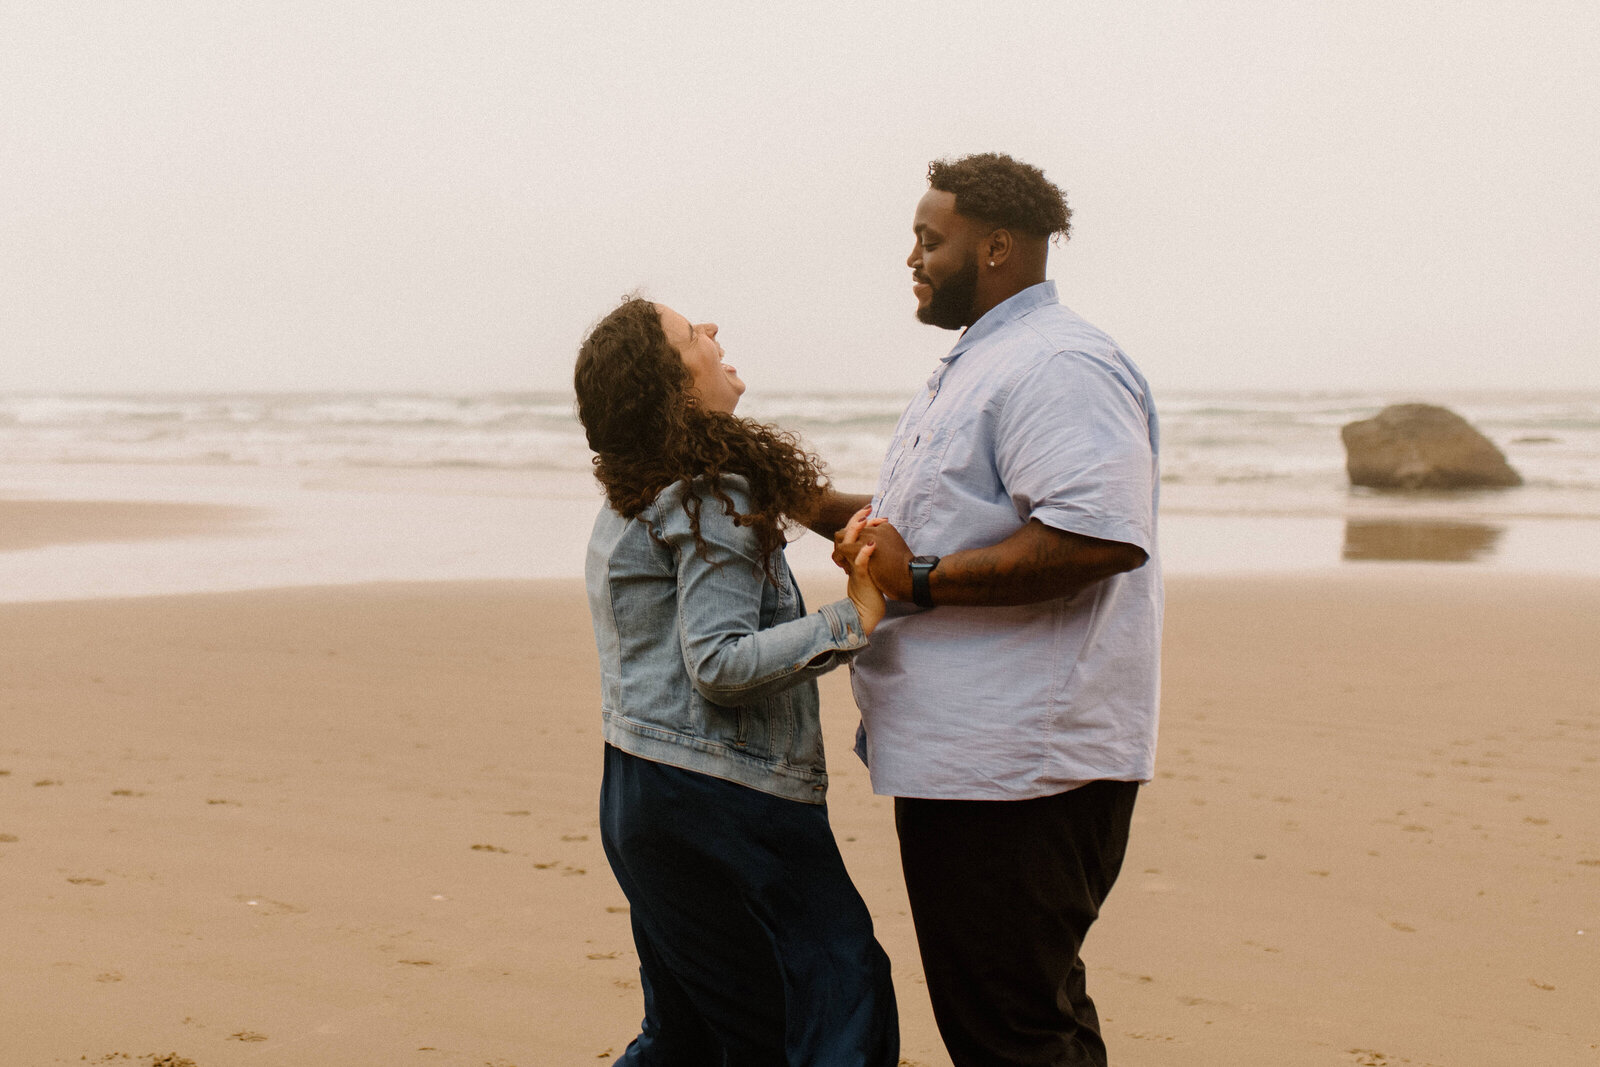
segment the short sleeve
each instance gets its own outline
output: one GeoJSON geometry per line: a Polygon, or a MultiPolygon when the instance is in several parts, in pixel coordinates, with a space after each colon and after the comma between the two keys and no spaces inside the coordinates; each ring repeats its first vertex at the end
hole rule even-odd
{"type": "Polygon", "coordinates": [[[1154,546],[1154,460],[1146,395],[1135,379],[1111,359],[1079,352],[1058,352],[1041,359],[1023,371],[1007,395],[997,423],[995,459],[999,476],[1021,520],[1036,519],[1054,528],[1095,538],[1132,544],[1150,554],[1154,546]]]}

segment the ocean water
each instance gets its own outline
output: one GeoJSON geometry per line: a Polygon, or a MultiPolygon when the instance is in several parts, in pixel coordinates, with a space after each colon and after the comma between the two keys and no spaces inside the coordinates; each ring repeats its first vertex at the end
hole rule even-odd
{"type": "MultiPolygon", "coordinates": [[[[543,474],[587,472],[589,455],[568,394],[509,393],[456,396],[416,394],[154,394],[134,396],[0,395],[0,460],[11,463],[177,464],[329,470],[467,468],[543,474]]],[[[1432,499],[1363,493],[1346,485],[1339,427],[1410,396],[1359,393],[1191,393],[1158,396],[1163,435],[1163,489],[1167,511],[1299,515],[1377,508],[1402,512],[1600,518],[1600,393],[1438,394],[1425,398],[1456,409],[1496,441],[1528,481],[1524,489],[1432,499]]],[[[740,413],[796,431],[824,459],[837,482],[869,489],[905,396],[901,394],[778,394],[749,397],[740,413]]]]}
{"type": "MultiPolygon", "coordinates": [[[[588,471],[589,455],[568,394],[532,392],[471,395],[385,394],[292,394],[0,395],[0,461],[15,463],[178,464],[299,468],[480,468],[535,473],[588,471]]],[[[1394,402],[1420,399],[1453,407],[1495,440],[1529,482],[1525,489],[1483,497],[1476,505],[1505,513],[1600,517],[1600,393],[1436,394],[1425,397],[1363,393],[1173,393],[1157,396],[1163,431],[1163,481],[1170,508],[1292,514],[1350,504],[1338,428],[1394,402]]],[[[906,393],[878,394],[773,394],[748,397],[739,413],[794,430],[823,457],[837,480],[870,486],[906,393]]]]}
{"type": "MultiPolygon", "coordinates": [[[[403,393],[0,395],[0,496],[194,500],[264,508],[261,530],[277,529],[278,578],[521,577],[578,574],[583,540],[598,497],[570,393],[529,392],[457,395],[403,393]],[[409,540],[398,533],[419,498],[433,498],[428,523],[413,522],[409,540]],[[310,552],[307,531],[317,523],[343,533],[324,536],[310,552]]],[[[1300,569],[1386,562],[1466,563],[1557,572],[1600,573],[1600,393],[1242,393],[1157,391],[1163,434],[1162,545],[1170,572],[1300,569]],[[1352,489],[1345,478],[1340,426],[1408,399],[1442,404],[1459,412],[1496,442],[1527,481],[1520,489],[1466,493],[1398,494],[1352,489]]],[[[750,394],[739,413],[794,430],[824,461],[841,488],[868,492],[907,393],[750,394]]],[[[29,560],[28,580],[44,565],[79,566],[91,561],[89,549],[62,549],[57,560],[29,560]]],[[[819,542],[792,547],[790,556],[809,566],[828,565],[819,542]]],[[[244,585],[271,584],[242,558],[226,565],[254,574],[244,585]]]]}

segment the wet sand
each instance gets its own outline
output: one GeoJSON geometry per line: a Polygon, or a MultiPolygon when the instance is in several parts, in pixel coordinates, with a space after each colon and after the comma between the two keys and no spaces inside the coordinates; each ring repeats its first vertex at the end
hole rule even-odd
{"type": "Polygon", "coordinates": [[[148,540],[164,540],[221,534],[257,515],[257,509],[185,502],[0,499],[0,552],[27,550],[56,545],[121,543],[148,540]]]}
{"type": "MultiPolygon", "coordinates": [[[[551,581],[348,586],[1,606],[0,891],[10,918],[0,957],[0,1059],[26,1065],[126,1062],[371,1067],[412,1064],[517,1067],[606,1062],[632,1037],[641,1009],[625,902],[606,869],[596,827],[599,750],[593,644],[578,582],[551,581]]],[[[1114,1062],[1151,1065],[1414,1064],[1592,1064],[1600,1055],[1600,666],[1600,583],[1451,570],[1171,580],[1159,777],[1141,793],[1130,857],[1086,951],[1114,1062]]],[[[896,968],[907,1063],[947,1065],[929,1015],[895,854],[890,801],[873,796],[848,746],[856,718],[843,674],[824,683],[835,831],[896,968]]],[[[835,595],[832,583],[809,583],[811,598],[835,595]]]]}

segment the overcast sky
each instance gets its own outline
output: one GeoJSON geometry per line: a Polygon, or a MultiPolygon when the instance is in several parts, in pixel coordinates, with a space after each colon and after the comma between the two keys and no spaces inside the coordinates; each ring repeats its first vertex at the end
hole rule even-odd
{"type": "Polygon", "coordinates": [[[583,330],[634,286],[696,319],[719,322],[725,348],[754,390],[913,388],[955,336],[915,322],[907,267],[911,214],[931,158],[1000,149],[1039,165],[1069,193],[1075,236],[1051,255],[1063,300],[1118,338],[1157,388],[1600,388],[1600,4],[1576,2],[1212,2],[856,3],[275,0],[264,2],[0,0],[0,390],[565,389],[583,330]]]}

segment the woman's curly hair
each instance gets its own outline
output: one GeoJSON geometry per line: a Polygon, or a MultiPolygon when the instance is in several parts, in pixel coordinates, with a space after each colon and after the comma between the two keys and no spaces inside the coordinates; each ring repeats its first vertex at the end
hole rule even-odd
{"type": "MultiPolygon", "coordinates": [[[[732,414],[704,410],[695,403],[690,372],[667,337],[655,303],[630,296],[592,328],[580,347],[574,375],[579,420],[585,428],[596,475],[612,508],[627,519],[639,515],[666,488],[682,480],[701,481],[735,521],[754,530],[768,579],[777,581],[771,562],[791,523],[803,523],[814,515],[827,485],[820,459],[804,450],[794,435],[732,414]],[[721,485],[721,475],[740,474],[749,484],[751,510],[741,514],[721,485]]],[[[700,533],[701,495],[686,492],[683,502],[698,552],[704,557],[707,546],[700,533]]]]}

